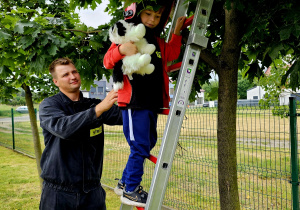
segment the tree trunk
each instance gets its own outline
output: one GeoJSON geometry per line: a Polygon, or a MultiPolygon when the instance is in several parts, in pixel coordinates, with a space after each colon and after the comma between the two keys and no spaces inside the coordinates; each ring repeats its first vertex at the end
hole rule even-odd
{"type": "Polygon", "coordinates": [[[32,131],[34,147],[36,161],[39,179],[40,181],[40,187],[42,190],[42,183],[43,181],[41,177],[40,178],[41,170],[40,163],[42,151],[41,150],[41,146],[40,141],[39,134],[38,130],[36,117],[33,105],[32,97],[32,93],[31,92],[30,87],[25,84],[23,84],[22,87],[23,88],[25,92],[25,96],[26,102],[28,108],[30,120],[32,131]]]}
{"type": "Polygon", "coordinates": [[[239,33],[239,25],[236,11],[233,7],[230,11],[225,9],[225,29],[224,40],[219,62],[218,70],[219,80],[218,103],[218,128],[217,132],[218,140],[218,175],[219,185],[220,205],[222,210],[240,210],[238,187],[237,180],[237,167],[236,144],[236,115],[237,93],[238,62],[241,49],[239,45],[240,40],[239,33]]]}

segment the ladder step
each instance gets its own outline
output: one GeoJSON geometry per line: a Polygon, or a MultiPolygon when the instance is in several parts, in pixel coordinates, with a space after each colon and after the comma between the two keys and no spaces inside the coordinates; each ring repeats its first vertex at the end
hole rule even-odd
{"type": "Polygon", "coordinates": [[[176,63],[172,65],[168,66],[167,72],[171,72],[179,70],[181,68],[182,62],[177,62],[179,63],[176,63]]]}
{"type": "Polygon", "coordinates": [[[193,14],[190,18],[186,19],[181,29],[182,30],[186,28],[191,25],[194,17],[194,16],[193,14]]]}
{"type": "Polygon", "coordinates": [[[156,164],[157,160],[157,157],[154,156],[150,154],[150,157],[148,159],[155,164],[156,164]]]}

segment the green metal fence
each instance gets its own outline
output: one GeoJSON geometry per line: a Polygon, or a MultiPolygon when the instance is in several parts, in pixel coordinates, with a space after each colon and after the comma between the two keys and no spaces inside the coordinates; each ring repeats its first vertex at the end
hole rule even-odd
{"type": "MultiPolygon", "coordinates": [[[[290,122],[286,115],[289,111],[289,107],[285,106],[273,107],[255,107],[239,106],[237,110],[237,144],[238,180],[240,199],[242,209],[292,209],[291,160],[290,133],[290,122]]],[[[182,127],[178,146],[172,168],[164,201],[164,205],[177,209],[220,209],[219,205],[217,159],[217,108],[191,107],[187,109],[182,127]]],[[[120,178],[129,154],[129,149],[123,136],[121,127],[106,126],[105,165],[102,179],[102,183],[112,187],[116,185],[115,178],[120,178]]],[[[155,167],[150,161],[146,161],[142,185],[147,191],[150,187],[152,175],[155,167]]],[[[160,116],[158,126],[159,141],[153,151],[153,155],[157,155],[168,116],[160,116]]],[[[295,181],[298,189],[298,180],[295,181]]]]}
{"type": "MultiPolygon", "coordinates": [[[[267,107],[237,107],[237,153],[238,181],[241,209],[299,209],[298,186],[298,155],[297,128],[299,124],[295,102],[291,102],[291,106],[267,107]],[[289,113],[289,117],[285,117],[289,113]]],[[[189,107],[186,112],[180,135],[179,142],[172,168],[164,201],[164,205],[177,209],[220,209],[218,189],[217,152],[217,108],[189,107]]],[[[117,184],[115,178],[120,178],[129,155],[129,148],[123,135],[121,126],[105,126],[105,150],[102,183],[113,188],[117,184]]],[[[15,148],[34,156],[30,126],[30,122],[15,122],[14,128],[15,132],[15,148]]],[[[146,161],[142,184],[146,190],[149,190],[155,165],[151,161],[146,161]]],[[[151,154],[157,156],[168,116],[159,116],[158,125],[158,142],[151,154]]],[[[5,135],[5,140],[0,136],[0,143],[12,148],[12,133],[8,131],[9,124],[5,125],[0,122],[0,135],[5,135]]]]}
{"type": "MultiPolygon", "coordinates": [[[[33,145],[32,136],[31,125],[29,121],[29,115],[30,114],[26,113],[21,114],[17,112],[13,108],[8,112],[10,113],[5,113],[5,117],[1,117],[0,120],[0,145],[10,148],[18,152],[23,153],[28,156],[32,157],[36,156],[33,154],[35,154],[33,145]]],[[[41,128],[40,130],[41,137],[42,137],[41,128]]],[[[37,115],[37,112],[35,108],[35,112],[37,115]]]]}

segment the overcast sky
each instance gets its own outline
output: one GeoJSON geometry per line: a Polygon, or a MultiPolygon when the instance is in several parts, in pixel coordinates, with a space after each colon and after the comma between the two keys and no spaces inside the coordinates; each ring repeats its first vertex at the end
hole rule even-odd
{"type": "Polygon", "coordinates": [[[104,12],[105,8],[109,1],[107,0],[102,0],[102,3],[99,5],[97,7],[94,11],[90,9],[85,10],[81,9],[81,10],[76,9],[76,11],[79,15],[81,21],[88,26],[90,26],[96,28],[100,25],[107,23],[111,20],[111,16],[108,15],[108,13],[104,12]]]}

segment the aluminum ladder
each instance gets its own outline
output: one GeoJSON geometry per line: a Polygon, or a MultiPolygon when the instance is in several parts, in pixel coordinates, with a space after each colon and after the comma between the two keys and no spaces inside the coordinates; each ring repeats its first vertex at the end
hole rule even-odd
{"type": "MultiPolygon", "coordinates": [[[[198,63],[200,56],[201,50],[206,48],[209,39],[205,37],[206,30],[213,2],[213,0],[198,0],[194,15],[194,16],[186,21],[187,23],[183,27],[187,27],[188,22],[192,22],[188,39],[182,63],[172,65],[175,69],[180,67],[180,71],[173,100],[164,133],[158,157],[157,156],[156,164],[145,208],[136,207],[138,210],[159,210],[161,209],[174,157],[187,104],[198,63]]],[[[186,16],[188,5],[184,4],[185,0],[179,0],[176,6],[173,18],[171,25],[171,29],[167,39],[168,41],[170,37],[170,33],[174,30],[177,19],[181,16],[186,16]]],[[[133,210],[135,207],[122,204],[120,210],[133,210]]]]}

